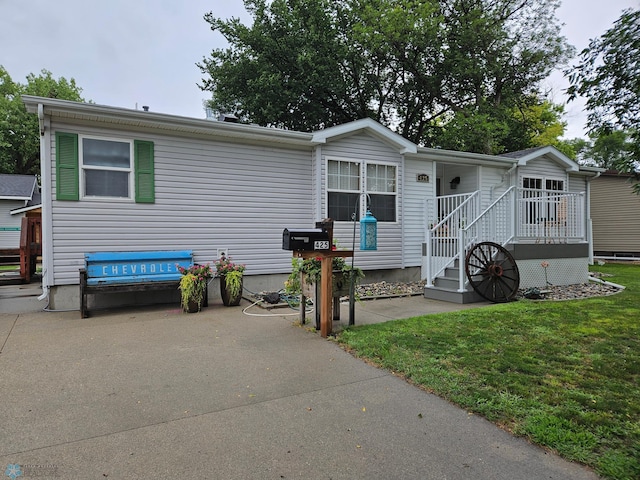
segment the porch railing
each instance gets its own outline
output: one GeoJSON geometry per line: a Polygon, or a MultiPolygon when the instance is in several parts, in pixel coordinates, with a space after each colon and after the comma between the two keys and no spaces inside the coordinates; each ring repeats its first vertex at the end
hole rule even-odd
{"type": "Polygon", "coordinates": [[[518,223],[517,236],[520,241],[532,241],[546,243],[566,242],[586,239],[585,210],[585,193],[571,193],[545,190],[527,189],[519,188],[518,193],[517,211],[519,219],[518,223]]]}
{"type": "MultiPolygon", "coordinates": [[[[466,281],[463,263],[469,248],[477,243],[488,241],[503,245],[513,242],[534,243],[560,243],[574,241],[586,241],[585,208],[585,194],[511,187],[486,209],[480,213],[479,191],[466,195],[462,198],[450,199],[442,196],[442,200],[436,203],[439,212],[441,208],[456,205],[439,222],[426,228],[426,267],[425,278],[427,286],[432,286],[436,277],[460,258],[459,291],[465,291],[466,281]]],[[[427,206],[429,213],[434,211],[427,206]]]]}
{"type": "Polygon", "coordinates": [[[449,266],[455,259],[458,252],[458,235],[460,230],[464,228],[466,224],[478,216],[480,209],[480,195],[478,191],[471,193],[442,197],[438,197],[435,208],[431,208],[427,204],[428,218],[436,218],[441,220],[429,222],[425,232],[427,261],[425,274],[427,286],[433,286],[433,280],[449,266]]]}

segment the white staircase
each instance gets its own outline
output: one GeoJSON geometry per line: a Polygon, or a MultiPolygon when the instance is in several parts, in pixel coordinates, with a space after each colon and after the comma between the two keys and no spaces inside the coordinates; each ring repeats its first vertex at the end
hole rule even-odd
{"type": "MultiPolygon", "coordinates": [[[[512,240],[515,228],[514,211],[516,189],[511,187],[485,210],[480,213],[479,203],[479,191],[470,194],[460,201],[457,206],[435,225],[427,229],[422,276],[426,279],[424,296],[428,298],[463,304],[485,300],[473,290],[466,278],[464,264],[467,250],[478,242],[489,241],[505,246],[512,240]]],[[[437,210],[441,210],[440,204],[437,210]]]]}
{"type": "Polygon", "coordinates": [[[474,303],[484,301],[484,299],[479,295],[466,283],[465,288],[462,292],[458,290],[460,272],[460,263],[457,257],[451,267],[446,267],[444,271],[433,280],[432,285],[425,287],[424,292],[425,298],[445,301],[453,303],[462,304],[474,303]]]}

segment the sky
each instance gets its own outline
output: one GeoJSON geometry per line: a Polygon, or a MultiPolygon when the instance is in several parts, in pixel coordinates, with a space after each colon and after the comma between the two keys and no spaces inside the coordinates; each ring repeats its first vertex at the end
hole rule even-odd
{"type": "MultiPolygon", "coordinates": [[[[212,12],[215,17],[224,18],[237,17],[249,25],[251,18],[240,0],[0,0],[0,62],[15,82],[24,83],[29,73],[39,74],[42,69],[49,70],[55,78],[75,79],[85,99],[101,105],[138,109],[144,105],[157,112],[204,119],[205,114],[203,102],[211,96],[197,86],[203,77],[196,64],[209,56],[212,50],[226,47],[225,39],[218,32],[213,32],[203,18],[205,13],[212,12]]],[[[590,39],[597,37],[609,29],[625,8],[640,8],[640,0],[563,0],[557,14],[563,26],[563,34],[578,52],[587,46],[590,39]]],[[[586,114],[583,110],[584,100],[567,104],[565,120],[568,124],[564,138],[583,137],[586,114]]],[[[563,91],[569,85],[558,70],[545,82],[544,87],[550,89],[554,103],[566,103],[563,91]]]]}

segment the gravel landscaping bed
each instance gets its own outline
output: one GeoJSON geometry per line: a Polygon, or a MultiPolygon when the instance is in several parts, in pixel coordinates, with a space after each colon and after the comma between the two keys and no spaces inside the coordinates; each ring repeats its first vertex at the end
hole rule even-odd
{"type": "Polygon", "coordinates": [[[382,281],[382,282],[360,285],[356,286],[356,292],[361,300],[377,298],[394,297],[404,296],[421,295],[424,293],[425,281],[405,283],[395,282],[388,282],[382,281]]]}
{"type": "MultiPolygon", "coordinates": [[[[555,286],[551,285],[544,288],[540,288],[539,292],[541,296],[540,300],[565,300],[586,298],[610,295],[621,291],[621,289],[612,285],[590,282],[589,283],[561,286],[555,286]]],[[[526,298],[528,292],[532,289],[526,290],[523,289],[518,292],[517,298],[526,298]]]]}
{"type": "MultiPolygon", "coordinates": [[[[621,290],[617,287],[612,285],[593,282],[588,283],[562,286],[557,286],[549,285],[548,287],[539,289],[542,300],[562,300],[586,298],[597,296],[604,296],[616,293],[621,290]]],[[[417,295],[422,295],[424,291],[425,282],[397,283],[396,282],[383,282],[361,285],[357,286],[357,292],[361,300],[385,297],[393,297],[417,295]]],[[[526,289],[521,289],[516,298],[525,298],[526,289]]],[[[594,277],[602,277],[602,275],[594,275],[594,277]]]]}
{"type": "MultiPolygon", "coordinates": [[[[610,295],[622,290],[611,284],[593,282],[588,283],[562,286],[549,285],[545,288],[538,288],[536,292],[532,292],[533,289],[520,289],[516,297],[518,299],[529,298],[539,300],[568,300],[610,295]],[[536,293],[538,298],[531,298],[531,293],[536,293]]],[[[356,289],[359,299],[364,300],[424,295],[425,281],[405,283],[401,282],[383,282],[358,285],[356,289]]],[[[261,306],[267,306],[271,308],[282,306],[289,306],[289,304],[281,301],[275,305],[261,302],[261,306]]],[[[262,300],[265,292],[262,292],[248,299],[258,301],[262,300]]],[[[602,279],[608,275],[602,274],[592,274],[593,277],[602,279]]],[[[348,296],[341,300],[348,300],[348,296]]]]}

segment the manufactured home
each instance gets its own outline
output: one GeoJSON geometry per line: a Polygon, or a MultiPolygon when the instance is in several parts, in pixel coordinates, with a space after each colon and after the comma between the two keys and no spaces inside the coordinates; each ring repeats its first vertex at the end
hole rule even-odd
{"type": "MultiPolygon", "coordinates": [[[[195,119],[157,113],[29,96],[23,96],[27,109],[40,118],[43,208],[43,289],[53,309],[78,307],[78,273],[87,252],[112,251],[191,250],[197,263],[213,262],[221,251],[227,251],[235,262],[246,264],[245,287],[251,291],[280,289],[291,268],[291,252],[281,249],[284,228],[307,229],[326,217],[334,220],[334,236],[339,248],[352,249],[360,217],[369,209],[377,220],[377,251],[355,250],[355,262],[367,275],[364,281],[393,280],[426,281],[425,296],[459,302],[472,301],[473,286],[466,271],[469,252],[484,241],[499,245],[516,264],[520,287],[543,286],[546,278],[555,285],[586,282],[591,252],[589,196],[591,180],[599,173],[598,169],[582,167],[551,147],[498,156],[467,153],[420,147],[369,118],[313,132],[300,132],[206,119],[195,119]]],[[[122,296],[119,301],[134,302],[122,296]]]]}

